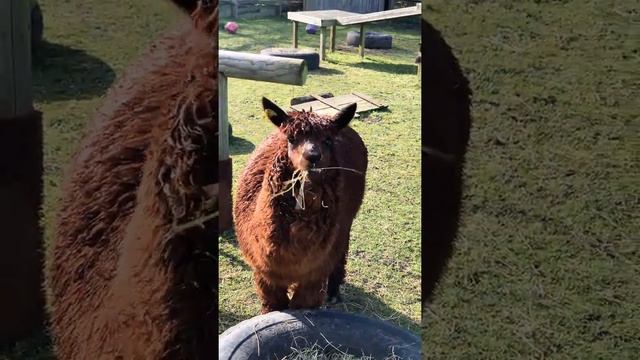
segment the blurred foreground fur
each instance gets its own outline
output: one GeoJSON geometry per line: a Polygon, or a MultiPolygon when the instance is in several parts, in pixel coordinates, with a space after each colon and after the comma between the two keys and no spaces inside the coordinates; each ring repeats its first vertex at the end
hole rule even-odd
{"type": "Polygon", "coordinates": [[[208,359],[215,356],[215,324],[217,263],[213,257],[217,246],[217,110],[217,2],[176,1],[177,5],[192,15],[180,28],[159,38],[120,79],[107,95],[103,106],[95,116],[67,171],[63,192],[59,203],[56,236],[48,254],[46,281],[52,334],[56,357],[60,359],[208,359]]]}
{"type": "Polygon", "coordinates": [[[438,31],[422,18],[422,41],[421,56],[424,61],[422,72],[423,100],[422,144],[423,158],[422,192],[423,204],[422,291],[423,301],[429,301],[452,253],[459,223],[463,184],[463,166],[468,143],[471,124],[471,92],[468,81],[462,72],[457,60],[451,50],[438,31]]]}

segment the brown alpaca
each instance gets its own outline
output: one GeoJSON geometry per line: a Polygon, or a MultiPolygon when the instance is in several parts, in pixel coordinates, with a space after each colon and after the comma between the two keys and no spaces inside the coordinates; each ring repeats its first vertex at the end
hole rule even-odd
{"type": "Polygon", "coordinates": [[[425,54],[422,74],[423,94],[423,120],[422,124],[423,170],[422,202],[423,206],[423,238],[422,295],[424,301],[429,301],[453,251],[453,246],[457,233],[460,214],[463,180],[463,169],[471,125],[470,104],[471,92],[468,81],[463,74],[457,60],[439,32],[423,19],[422,24],[422,45],[421,54],[425,54]]]}
{"type": "Polygon", "coordinates": [[[244,257],[253,270],[257,291],[262,303],[261,313],[286,309],[313,308],[321,306],[326,296],[329,301],[340,301],[339,286],[344,280],[351,225],[363,200],[367,162],[367,150],[362,140],[354,130],[347,126],[355,114],[356,104],[350,105],[334,117],[328,117],[309,112],[285,112],[267,99],[263,99],[264,111],[272,123],[278,127],[253,154],[238,182],[237,199],[234,211],[237,238],[244,257]],[[308,171],[308,179],[296,182],[293,189],[288,189],[292,177],[301,170],[308,171]],[[293,297],[288,298],[289,289],[293,297]]]}
{"type": "Polygon", "coordinates": [[[179,2],[180,7],[193,11],[192,19],[178,30],[159,39],[110,91],[101,110],[97,113],[67,172],[63,194],[60,200],[55,241],[49,249],[46,280],[48,289],[51,332],[56,356],[60,359],[209,359],[215,356],[215,310],[217,306],[217,265],[215,261],[217,222],[212,220],[217,194],[205,190],[217,183],[217,0],[196,6],[195,2],[179,2]]]}

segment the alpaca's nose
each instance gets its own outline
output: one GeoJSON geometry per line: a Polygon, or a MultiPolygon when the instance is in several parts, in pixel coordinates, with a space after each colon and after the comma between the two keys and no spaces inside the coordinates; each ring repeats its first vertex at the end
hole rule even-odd
{"type": "Polygon", "coordinates": [[[307,160],[312,163],[317,163],[321,158],[321,154],[317,146],[311,146],[307,147],[303,153],[303,157],[307,160]]]}

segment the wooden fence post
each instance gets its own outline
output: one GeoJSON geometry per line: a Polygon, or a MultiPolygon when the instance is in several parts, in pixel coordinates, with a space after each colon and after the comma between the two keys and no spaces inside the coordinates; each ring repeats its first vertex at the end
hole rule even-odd
{"type": "Polygon", "coordinates": [[[233,225],[232,216],[232,198],[231,194],[232,174],[232,161],[230,157],[229,143],[228,100],[228,78],[236,78],[301,86],[305,83],[308,71],[307,66],[304,60],[220,50],[219,55],[219,73],[218,77],[219,105],[218,111],[219,117],[218,123],[219,145],[219,230],[223,231],[231,229],[233,225]]]}
{"type": "Polygon", "coordinates": [[[0,343],[7,344],[27,335],[41,326],[44,318],[44,298],[42,290],[42,234],[39,222],[42,199],[42,135],[41,114],[33,109],[31,70],[30,17],[31,2],[23,0],[2,0],[0,4],[0,230],[0,315],[0,343]]]}

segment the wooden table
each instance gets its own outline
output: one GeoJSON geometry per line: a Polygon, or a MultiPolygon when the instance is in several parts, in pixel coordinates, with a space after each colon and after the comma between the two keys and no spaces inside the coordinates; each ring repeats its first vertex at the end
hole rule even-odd
{"type": "Polygon", "coordinates": [[[316,11],[307,11],[289,12],[287,13],[288,19],[293,21],[293,47],[298,48],[298,23],[311,24],[320,27],[320,59],[321,61],[325,60],[326,54],[326,48],[325,44],[326,34],[326,28],[330,26],[330,39],[331,51],[334,52],[335,50],[336,25],[338,25],[338,18],[357,15],[359,14],[340,10],[318,10],[316,11]]]}
{"type": "Polygon", "coordinates": [[[364,57],[364,41],[365,37],[364,26],[365,23],[388,20],[405,17],[422,15],[421,3],[416,6],[364,14],[350,12],[339,10],[324,10],[308,11],[288,12],[286,17],[293,22],[292,40],[294,49],[298,47],[298,23],[311,24],[320,27],[320,61],[325,60],[326,56],[326,48],[325,44],[326,34],[326,28],[330,26],[330,40],[331,52],[335,51],[336,26],[360,25],[360,47],[359,52],[361,57],[364,57]]]}

